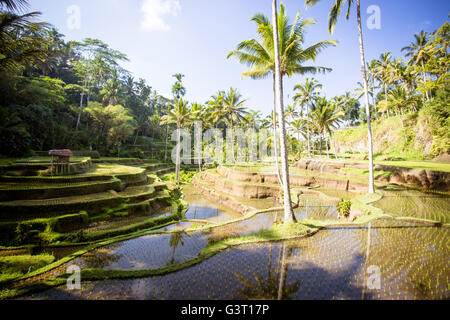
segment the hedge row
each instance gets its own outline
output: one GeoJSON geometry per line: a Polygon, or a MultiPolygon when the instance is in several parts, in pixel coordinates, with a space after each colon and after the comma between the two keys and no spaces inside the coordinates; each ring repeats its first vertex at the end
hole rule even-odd
{"type": "Polygon", "coordinates": [[[36,200],[58,198],[72,196],[86,195],[88,194],[104,192],[108,190],[123,191],[122,187],[121,180],[113,178],[111,181],[105,181],[90,183],[91,184],[73,185],[68,184],[66,187],[60,187],[44,186],[16,189],[0,190],[0,201],[9,201],[31,199],[36,200]]]}
{"type": "Polygon", "coordinates": [[[116,207],[125,202],[123,198],[111,195],[111,197],[100,199],[95,199],[87,201],[77,202],[32,204],[30,205],[24,204],[15,205],[0,203],[0,219],[14,219],[19,220],[24,218],[41,217],[48,217],[63,212],[75,212],[86,211],[90,214],[101,212],[102,208],[109,207],[116,207]]]}
{"type": "MultiPolygon", "coordinates": [[[[187,210],[186,206],[182,204],[178,201],[172,201],[167,194],[167,203],[172,205],[173,209],[173,214],[165,217],[156,218],[152,218],[148,220],[141,223],[136,224],[127,226],[112,230],[107,230],[89,234],[86,237],[88,241],[95,241],[107,238],[109,238],[138,231],[152,228],[167,224],[174,221],[183,220],[183,211],[187,210]]],[[[128,208],[136,207],[137,209],[138,205],[132,205],[128,208]]]]}
{"type": "Polygon", "coordinates": [[[109,175],[88,175],[84,176],[53,176],[55,177],[47,176],[0,176],[0,182],[12,182],[33,183],[78,183],[96,181],[105,181],[109,180],[113,177],[109,175]]]}
{"type": "Polygon", "coordinates": [[[87,224],[89,220],[88,214],[85,212],[81,212],[76,214],[65,215],[57,217],[45,219],[38,219],[20,222],[16,222],[0,223],[0,242],[4,245],[19,245],[42,242],[39,236],[44,232],[56,232],[60,233],[73,231],[87,224]]]}
{"type": "Polygon", "coordinates": [[[147,183],[148,179],[147,175],[144,170],[143,171],[137,174],[123,174],[115,175],[115,177],[121,180],[124,187],[129,187],[142,185],[147,183]]]}
{"type": "Polygon", "coordinates": [[[136,158],[124,158],[120,159],[114,158],[100,158],[98,159],[93,159],[92,162],[97,164],[100,163],[114,164],[129,165],[139,165],[144,163],[144,161],[140,159],[136,158]]]}

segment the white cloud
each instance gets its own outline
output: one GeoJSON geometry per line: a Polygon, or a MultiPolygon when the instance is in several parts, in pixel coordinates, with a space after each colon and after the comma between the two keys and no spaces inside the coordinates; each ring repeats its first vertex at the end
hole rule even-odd
{"type": "Polygon", "coordinates": [[[181,11],[181,6],[179,0],[144,0],[141,10],[144,14],[144,18],[140,26],[145,30],[150,31],[168,31],[172,28],[164,21],[163,16],[170,14],[170,15],[175,16],[181,11]]]}

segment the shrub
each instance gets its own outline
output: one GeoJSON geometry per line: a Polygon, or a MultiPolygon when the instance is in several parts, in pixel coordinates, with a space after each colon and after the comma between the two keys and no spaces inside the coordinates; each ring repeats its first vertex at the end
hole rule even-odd
{"type": "Polygon", "coordinates": [[[346,217],[346,218],[350,216],[351,209],[352,205],[352,201],[348,200],[341,199],[338,208],[339,215],[342,217],[346,217]]]}

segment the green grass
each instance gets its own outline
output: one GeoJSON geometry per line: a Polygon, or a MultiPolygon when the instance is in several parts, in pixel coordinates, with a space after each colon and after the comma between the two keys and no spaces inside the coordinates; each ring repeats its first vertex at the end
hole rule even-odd
{"type": "MultiPolygon", "coordinates": [[[[369,170],[364,169],[346,168],[342,168],[341,170],[342,172],[356,175],[361,176],[368,178],[369,176],[369,170]]],[[[374,174],[376,179],[383,178],[381,177],[386,177],[388,178],[395,174],[392,172],[385,171],[379,170],[374,170],[374,174]]]]}
{"type": "Polygon", "coordinates": [[[55,259],[54,255],[45,254],[32,256],[28,255],[12,256],[4,257],[0,257],[0,282],[13,280],[21,277],[28,273],[43,267],[52,263],[55,259]]]}
{"type": "MultiPolygon", "coordinates": [[[[15,159],[15,162],[18,163],[27,163],[32,164],[37,163],[35,164],[42,163],[49,163],[51,162],[51,158],[50,156],[48,157],[35,157],[20,159],[15,159]]],[[[91,160],[91,158],[90,157],[86,157],[74,156],[69,158],[71,163],[82,162],[91,160]]]]}
{"type": "MultiPolygon", "coordinates": [[[[412,169],[429,170],[433,171],[450,172],[450,163],[444,163],[428,161],[408,160],[410,161],[389,161],[375,160],[373,164],[378,165],[407,168],[412,169]]],[[[368,161],[364,160],[341,159],[337,160],[333,159],[329,159],[326,161],[335,162],[343,162],[364,164],[368,165],[368,161]]]]}

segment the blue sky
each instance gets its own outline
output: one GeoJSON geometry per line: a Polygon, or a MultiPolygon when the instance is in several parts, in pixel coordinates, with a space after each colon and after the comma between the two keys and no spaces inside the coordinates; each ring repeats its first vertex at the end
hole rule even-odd
{"type": "MultiPolygon", "coordinates": [[[[136,78],[143,78],[160,93],[170,94],[174,73],[185,73],[186,98],[192,102],[204,102],[220,89],[235,87],[248,99],[247,107],[269,113],[273,103],[271,79],[262,80],[240,79],[246,68],[233,59],[227,60],[227,53],[235,48],[240,41],[256,37],[255,24],[249,20],[256,13],[264,13],[271,18],[271,0],[51,0],[30,0],[32,9],[43,12],[42,19],[51,23],[62,33],[66,35],[66,40],[81,40],[87,37],[100,39],[129,56],[130,62],[123,64],[136,78]],[[80,29],[69,28],[67,22],[70,15],[67,11],[73,4],[80,9],[80,29]]],[[[413,34],[424,30],[430,32],[441,26],[447,19],[450,8],[450,0],[361,0],[367,61],[379,57],[382,52],[390,51],[396,56],[402,56],[400,49],[413,41],[413,34]],[[370,5],[377,5],[381,10],[381,30],[369,30],[365,24],[370,15],[365,12],[370,5]]],[[[339,46],[325,50],[312,65],[326,66],[334,69],[330,74],[314,76],[324,85],[324,92],[329,98],[353,90],[361,79],[359,47],[355,12],[348,21],[342,16],[333,35],[329,35],[327,27],[330,0],[323,0],[315,7],[306,10],[303,0],[284,0],[291,22],[300,9],[304,18],[314,18],[317,23],[307,29],[305,46],[327,39],[339,40],[339,46]]],[[[285,92],[287,103],[291,103],[292,91],[295,84],[303,82],[306,77],[296,75],[289,79],[285,78],[285,92]]]]}

